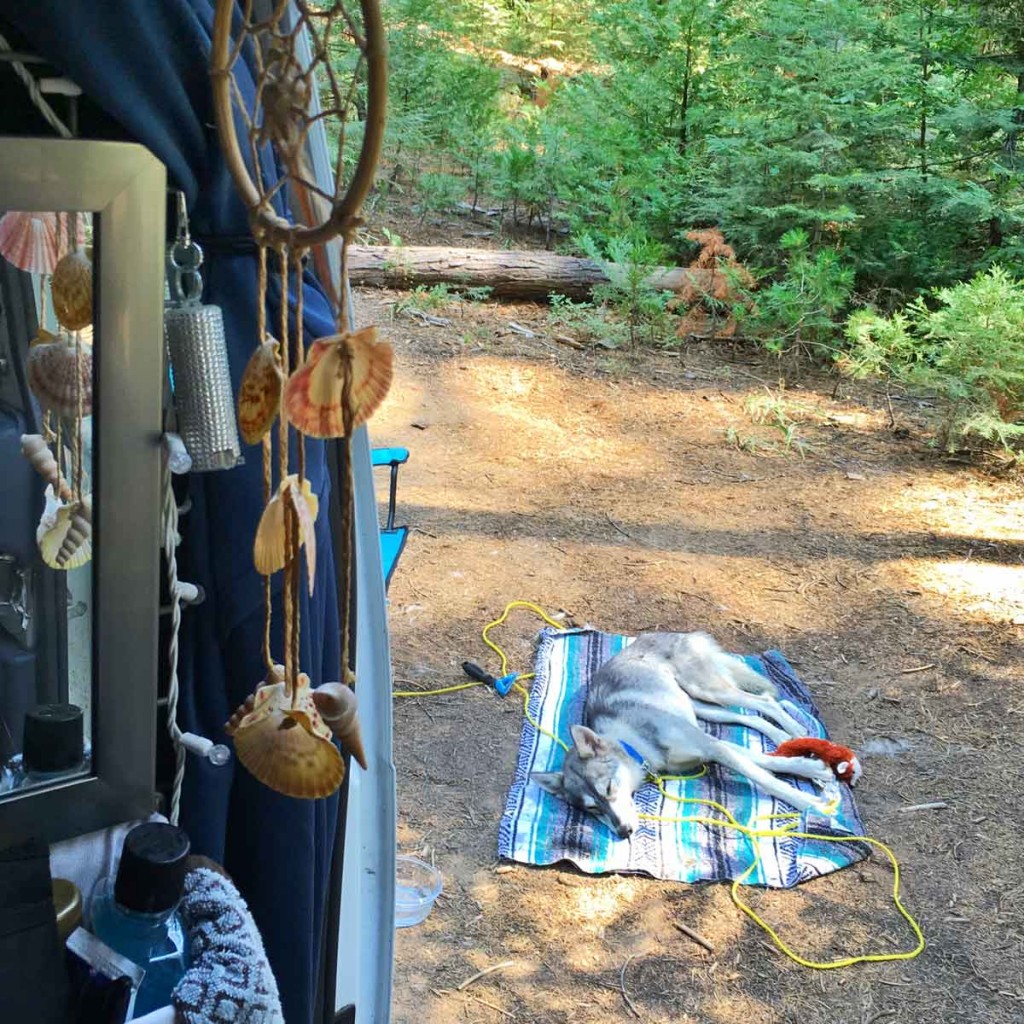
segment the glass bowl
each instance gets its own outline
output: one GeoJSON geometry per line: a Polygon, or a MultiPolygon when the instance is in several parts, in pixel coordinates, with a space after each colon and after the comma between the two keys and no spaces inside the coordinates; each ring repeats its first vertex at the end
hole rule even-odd
{"type": "Polygon", "coordinates": [[[429,914],[438,896],[442,890],[442,876],[435,868],[417,858],[400,854],[397,858],[396,871],[395,927],[408,927],[421,923],[429,914]]]}

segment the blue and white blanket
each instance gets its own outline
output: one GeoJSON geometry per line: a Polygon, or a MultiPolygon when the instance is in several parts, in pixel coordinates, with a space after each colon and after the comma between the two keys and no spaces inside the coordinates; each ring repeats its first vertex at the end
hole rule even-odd
{"type": "MultiPolygon", "coordinates": [[[[693,822],[671,823],[645,820],[630,840],[619,840],[606,826],[546,792],[528,778],[531,772],[558,770],[564,757],[562,748],[524,721],[516,771],[499,829],[498,856],[528,864],[545,865],[567,860],[586,873],[644,872],[661,879],[685,882],[734,880],[744,874],[753,860],[752,843],[757,842],[761,859],[746,883],[783,889],[842,868],[866,857],[866,844],[826,842],[785,837],[750,839],[733,830],[693,822]]],[[[530,714],[548,730],[570,743],[570,725],[581,721],[589,680],[598,667],[630,643],[632,638],[590,630],[546,631],[542,632],[536,660],[536,675],[529,702],[530,714]]],[[[713,764],[703,777],[666,783],[669,794],[715,800],[727,807],[739,823],[759,828],[779,827],[768,816],[793,811],[740,775],[713,764]]],[[[786,709],[807,726],[808,736],[827,736],[809,693],[780,652],[772,651],[745,660],[775,683],[786,709]]],[[[849,788],[843,784],[841,803],[832,821],[808,813],[801,824],[814,833],[862,835],[864,831],[849,788]]],[[[649,782],[634,796],[642,813],[665,817],[718,816],[711,808],[668,800],[649,782]]],[[[773,742],[757,731],[731,725],[704,724],[711,734],[753,750],[774,750],[773,742]]],[[[810,781],[789,778],[798,787],[813,791],[810,781]]]]}

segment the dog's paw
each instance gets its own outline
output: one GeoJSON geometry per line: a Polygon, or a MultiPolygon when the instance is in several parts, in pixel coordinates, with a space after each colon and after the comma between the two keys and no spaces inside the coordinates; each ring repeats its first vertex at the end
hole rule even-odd
{"type": "Polygon", "coordinates": [[[796,758],[800,766],[799,774],[807,778],[823,788],[836,780],[833,771],[825,762],[814,757],[807,756],[796,758]]]}

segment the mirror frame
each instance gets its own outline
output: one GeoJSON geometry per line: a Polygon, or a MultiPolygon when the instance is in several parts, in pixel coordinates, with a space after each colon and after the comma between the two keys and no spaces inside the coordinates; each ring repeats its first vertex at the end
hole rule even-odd
{"type": "Polygon", "coordinates": [[[159,609],[164,272],[166,193],[166,169],[146,148],[132,143],[5,137],[0,144],[0,210],[93,211],[94,218],[94,387],[99,397],[94,417],[93,511],[97,541],[93,556],[92,714],[94,723],[91,774],[0,799],[0,846],[34,835],[48,844],[119,822],[146,817],[154,810],[159,609]]]}

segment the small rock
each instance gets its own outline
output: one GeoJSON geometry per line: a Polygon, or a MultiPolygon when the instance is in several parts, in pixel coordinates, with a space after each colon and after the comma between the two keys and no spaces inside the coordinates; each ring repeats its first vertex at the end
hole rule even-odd
{"type": "Polygon", "coordinates": [[[876,699],[878,697],[879,691],[877,687],[873,687],[868,690],[866,697],[866,700],[869,701],[876,699]]]}
{"type": "Polygon", "coordinates": [[[861,473],[852,471],[848,471],[845,475],[848,480],[858,481],[862,481],[866,480],[866,476],[861,473]]]}
{"type": "Polygon", "coordinates": [[[414,428],[423,431],[429,428],[426,422],[415,421],[410,424],[414,428]]]}
{"type": "Polygon", "coordinates": [[[494,874],[508,874],[515,871],[515,865],[503,864],[498,866],[494,870],[494,874]]]}

